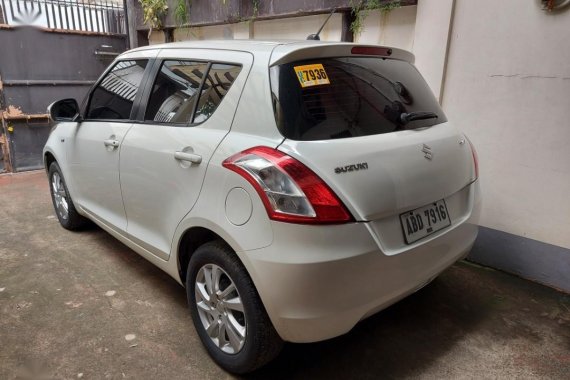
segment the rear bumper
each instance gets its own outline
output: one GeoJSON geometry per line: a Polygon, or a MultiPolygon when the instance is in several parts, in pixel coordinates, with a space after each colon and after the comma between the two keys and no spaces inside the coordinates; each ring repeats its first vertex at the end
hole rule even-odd
{"type": "Polygon", "coordinates": [[[313,342],[327,339],[346,333],[359,321],[390,305],[425,285],[445,269],[468,254],[476,238],[479,206],[477,182],[469,186],[473,196],[468,216],[438,236],[395,254],[384,254],[378,243],[378,238],[367,223],[356,223],[334,226],[304,226],[274,222],[274,243],[267,248],[239,253],[250,273],[268,313],[277,331],[284,340],[294,342],[313,342]]]}

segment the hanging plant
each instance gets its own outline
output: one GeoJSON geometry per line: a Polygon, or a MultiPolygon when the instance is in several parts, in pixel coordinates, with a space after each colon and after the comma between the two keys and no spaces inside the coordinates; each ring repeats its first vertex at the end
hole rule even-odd
{"type": "Polygon", "coordinates": [[[188,23],[189,19],[189,14],[188,7],[189,9],[188,2],[191,0],[177,0],[176,9],[175,7],[174,13],[176,22],[178,26],[182,26],[188,23]]]}
{"type": "Polygon", "coordinates": [[[399,0],[390,1],[374,0],[351,0],[351,12],[354,17],[354,21],[351,23],[350,28],[354,35],[359,35],[362,31],[364,19],[368,16],[369,12],[376,10],[379,10],[382,15],[385,15],[397,8],[401,7],[401,4],[399,0]]]}
{"type": "Polygon", "coordinates": [[[148,37],[150,38],[153,28],[158,30],[162,28],[164,16],[165,16],[168,9],[167,0],[139,0],[143,10],[143,22],[149,25],[149,32],[148,37]]]}
{"type": "MultiPolygon", "coordinates": [[[[252,17],[248,20],[250,21],[255,19],[258,15],[260,3],[260,0],[251,0],[252,8],[252,17]]],[[[221,0],[223,5],[225,6],[228,5],[227,0],[221,0]]],[[[243,18],[239,17],[237,19],[244,20],[243,18]]]]}
{"type": "Polygon", "coordinates": [[[260,0],[252,0],[253,12],[252,19],[255,19],[258,15],[259,10],[260,0]]]}
{"type": "Polygon", "coordinates": [[[544,10],[548,11],[552,11],[556,9],[560,9],[570,4],[570,0],[541,0],[542,8],[544,10]]]}

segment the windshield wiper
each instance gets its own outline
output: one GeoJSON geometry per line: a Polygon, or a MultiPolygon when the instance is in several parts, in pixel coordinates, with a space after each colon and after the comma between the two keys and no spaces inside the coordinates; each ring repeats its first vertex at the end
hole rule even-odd
{"type": "Polygon", "coordinates": [[[400,114],[400,121],[402,125],[404,125],[412,121],[418,120],[422,120],[438,118],[437,114],[433,112],[412,112],[408,113],[404,113],[400,114]]]}

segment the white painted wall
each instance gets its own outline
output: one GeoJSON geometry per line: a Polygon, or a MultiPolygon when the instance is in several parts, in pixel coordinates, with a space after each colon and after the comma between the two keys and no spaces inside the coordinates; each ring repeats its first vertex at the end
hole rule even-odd
{"type": "MultiPolygon", "coordinates": [[[[419,5],[397,9],[384,16],[372,11],[364,21],[362,33],[356,37],[356,42],[387,45],[411,50],[416,56],[416,64],[440,100],[450,120],[458,124],[470,137],[479,151],[484,204],[481,225],[560,246],[570,249],[570,122],[567,116],[570,108],[570,9],[553,15],[542,11],[538,0],[420,0],[419,5]]],[[[303,17],[177,30],[175,40],[223,38],[302,39],[316,31],[325,19],[326,15],[303,17]]],[[[321,34],[322,40],[339,41],[341,34],[341,15],[334,15],[321,34]]],[[[153,33],[152,42],[163,42],[157,36],[153,33]]]]}
{"type": "Polygon", "coordinates": [[[220,39],[248,39],[250,36],[250,23],[246,22],[240,23],[221,25],[175,29],[174,34],[174,41],[197,40],[220,39]]]}
{"type": "Polygon", "coordinates": [[[153,30],[150,35],[149,38],[149,44],[152,45],[163,43],[165,42],[165,39],[164,32],[160,30],[153,30]]]}
{"type": "Polygon", "coordinates": [[[448,116],[466,132],[477,147],[480,159],[481,180],[484,203],[481,224],[493,228],[567,248],[570,246],[570,8],[554,15],[540,10],[539,1],[501,0],[456,0],[443,97],[443,106],[448,116]]]}
{"type": "MultiPolygon", "coordinates": [[[[253,38],[258,39],[306,39],[308,35],[316,33],[328,16],[329,15],[318,15],[299,17],[280,19],[261,21],[255,21],[253,25],[253,38]]],[[[341,41],[342,17],[340,14],[334,14],[322,30],[320,37],[322,41],[341,41]]]]}
{"type": "Polygon", "coordinates": [[[411,51],[414,45],[414,35],[417,7],[415,6],[407,6],[395,9],[382,15],[379,11],[370,12],[363,22],[363,28],[360,34],[354,37],[356,42],[366,44],[376,44],[400,48],[411,51]]]}
{"type": "MultiPolygon", "coordinates": [[[[197,27],[175,29],[174,34],[174,41],[219,39],[258,39],[262,40],[289,39],[305,39],[310,34],[316,33],[328,15],[315,15],[309,16],[259,21],[246,22],[231,24],[197,27]]],[[[339,14],[334,14],[324,28],[320,35],[322,41],[341,41],[342,16],[339,14]]],[[[154,31],[149,41],[150,45],[164,42],[163,31],[154,31]]]]}
{"type": "Polygon", "coordinates": [[[415,29],[413,39],[413,51],[416,57],[415,64],[430,86],[437,98],[441,101],[441,91],[445,76],[446,56],[448,49],[449,33],[450,33],[454,0],[425,0],[418,3],[415,24],[415,29]]]}
{"type": "MultiPolygon", "coordinates": [[[[250,38],[263,40],[286,39],[305,39],[310,34],[316,33],[328,16],[328,14],[247,22],[233,24],[175,29],[174,36],[174,41],[218,39],[246,39],[250,38]]],[[[414,34],[414,26],[416,14],[416,6],[407,6],[395,10],[382,17],[379,12],[371,12],[364,22],[362,33],[355,38],[357,42],[375,44],[381,44],[411,50],[413,46],[414,34]]],[[[322,41],[340,41],[342,29],[342,14],[334,14],[322,30],[320,37],[322,41]]],[[[161,32],[153,32],[150,43],[153,44],[165,42],[161,32]]]]}

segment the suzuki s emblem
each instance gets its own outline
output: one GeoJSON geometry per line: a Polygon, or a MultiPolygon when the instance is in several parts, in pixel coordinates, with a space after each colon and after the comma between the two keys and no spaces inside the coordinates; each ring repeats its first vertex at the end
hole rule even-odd
{"type": "Polygon", "coordinates": [[[429,160],[432,160],[433,156],[432,150],[430,149],[432,148],[425,144],[424,143],[421,151],[424,153],[424,157],[429,160]]]}

